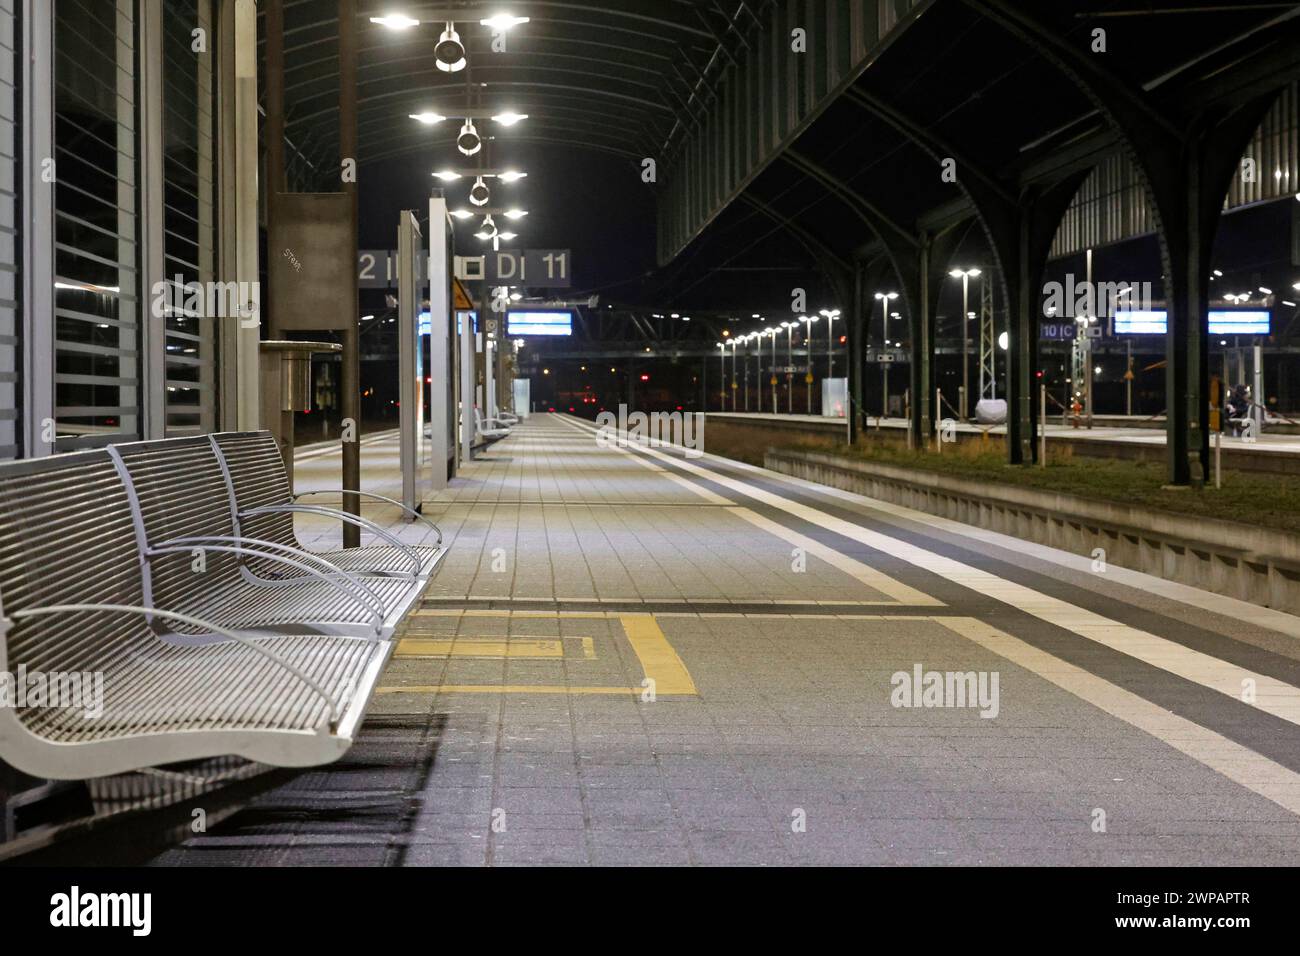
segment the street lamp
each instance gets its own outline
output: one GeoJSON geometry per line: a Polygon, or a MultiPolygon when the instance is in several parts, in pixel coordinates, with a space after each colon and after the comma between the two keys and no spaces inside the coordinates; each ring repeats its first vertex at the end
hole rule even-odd
{"type": "Polygon", "coordinates": [[[968,421],[967,404],[969,392],[969,343],[968,324],[970,316],[968,309],[968,286],[969,278],[978,276],[982,273],[979,268],[964,269],[957,268],[950,271],[949,275],[954,278],[962,278],[962,333],[963,337],[962,348],[962,389],[960,405],[960,417],[963,422],[968,421]]]}
{"type": "MultiPolygon", "coordinates": [[[[898,296],[898,292],[876,292],[873,297],[882,303],[882,356],[888,348],[887,326],[889,315],[889,303],[898,296]]],[[[887,417],[888,409],[889,387],[888,383],[890,363],[886,361],[881,361],[882,375],[882,405],[881,418],[887,417]]]]}
{"type": "Polygon", "coordinates": [[[805,345],[808,356],[808,363],[805,376],[806,390],[806,413],[811,415],[812,378],[811,324],[818,321],[818,316],[812,316],[804,315],[801,320],[805,323],[805,345]]]}
{"type": "Polygon", "coordinates": [[[787,331],[787,364],[786,368],[787,386],[787,414],[792,415],[793,411],[792,398],[792,373],[791,368],[793,367],[792,348],[792,334],[795,323],[787,321],[782,321],[779,325],[787,331]]]}
{"type": "Polygon", "coordinates": [[[826,318],[828,323],[828,354],[827,352],[828,363],[827,378],[833,378],[833,351],[834,339],[833,324],[840,316],[842,310],[836,309],[821,309],[818,313],[826,318]]]}
{"type": "Polygon", "coordinates": [[[777,327],[773,326],[767,332],[770,336],[772,340],[772,365],[770,379],[772,406],[772,412],[775,416],[778,412],[776,382],[776,347],[777,327]]]}
{"type": "Polygon", "coordinates": [[[725,412],[726,408],[726,387],[725,364],[725,351],[726,345],[722,342],[717,342],[716,346],[720,351],[720,382],[722,383],[721,394],[721,411],[725,412]]]}
{"type": "Polygon", "coordinates": [[[733,414],[737,409],[736,394],[737,386],[736,361],[738,342],[737,337],[731,337],[732,355],[732,371],[731,386],[732,408],[733,414]]]}

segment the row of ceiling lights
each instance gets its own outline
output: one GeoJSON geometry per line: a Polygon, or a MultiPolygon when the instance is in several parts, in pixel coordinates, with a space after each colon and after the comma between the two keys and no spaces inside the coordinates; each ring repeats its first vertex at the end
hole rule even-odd
{"type": "MultiPolygon", "coordinates": [[[[456,16],[465,16],[466,10],[452,14],[423,20],[397,12],[370,18],[371,22],[394,30],[403,31],[425,24],[444,24],[434,51],[437,70],[448,73],[460,72],[468,65],[465,47],[456,28],[456,16]]],[[[474,122],[488,119],[507,129],[528,118],[527,114],[511,111],[484,113],[466,110],[454,117],[463,121],[456,138],[457,149],[464,156],[471,157],[481,153],[484,140],[474,122]]],[[[442,169],[432,175],[445,183],[469,176],[475,178],[469,193],[470,204],[476,207],[486,207],[491,198],[491,191],[486,180],[493,179],[508,184],[523,178],[528,174],[513,170],[496,171],[442,169]]],[[[500,240],[516,239],[516,233],[500,231],[491,213],[480,208],[484,218],[475,236],[481,240],[491,240],[497,249],[500,240]]],[[[498,33],[527,22],[530,18],[502,13],[479,19],[478,23],[498,33]]],[[[436,125],[452,117],[432,111],[417,112],[409,117],[426,126],[436,125]]],[[[527,214],[524,210],[512,209],[504,213],[509,219],[517,219],[527,214]]],[[[468,210],[452,210],[452,215],[460,220],[476,214],[468,210]]]]}

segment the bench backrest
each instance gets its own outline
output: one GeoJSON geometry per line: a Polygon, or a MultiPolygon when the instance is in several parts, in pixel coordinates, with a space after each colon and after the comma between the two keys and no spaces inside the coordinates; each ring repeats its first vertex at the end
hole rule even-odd
{"type": "MultiPolygon", "coordinates": [[[[206,435],[193,437],[119,444],[112,447],[130,477],[130,488],[139,509],[142,544],[156,545],[175,538],[211,535],[231,536],[236,534],[230,491],[220,459],[206,435]]],[[[165,608],[179,606],[195,582],[194,556],[187,551],[157,556],[150,561],[146,581],[156,606],[165,608]]],[[[203,572],[221,574],[237,564],[236,556],[228,552],[204,552],[203,572]]]]}
{"type": "MultiPolygon", "coordinates": [[[[122,478],[107,451],[100,449],[0,464],[0,612],[60,604],[143,604],[142,575],[131,506],[122,478]]],[[[11,673],[22,663],[30,671],[72,671],[107,668],[109,660],[128,651],[128,645],[144,641],[147,631],[142,617],[106,612],[83,613],[37,617],[15,622],[3,637],[6,666],[11,673]]]]}
{"type": "MultiPolygon", "coordinates": [[[[291,503],[291,491],[283,460],[274,437],[268,431],[218,433],[212,437],[226,461],[239,511],[264,506],[291,503]]],[[[293,541],[293,515],[286,513],[251,516],[240,520],[240,533],[247,537],[278,541],[293,541]]]]}

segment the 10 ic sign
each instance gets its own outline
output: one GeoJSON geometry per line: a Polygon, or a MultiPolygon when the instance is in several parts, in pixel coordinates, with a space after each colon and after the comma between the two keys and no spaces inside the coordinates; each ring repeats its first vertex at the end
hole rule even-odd
{"type": "Polygon", "coordinates": [[[571,284],[570,269],[570,251],[566,249],[530,249],[526,250],[502,250],[485,256],[485,279],[493,285],[514,285],[539,288],[567,287],[571,284]]]}

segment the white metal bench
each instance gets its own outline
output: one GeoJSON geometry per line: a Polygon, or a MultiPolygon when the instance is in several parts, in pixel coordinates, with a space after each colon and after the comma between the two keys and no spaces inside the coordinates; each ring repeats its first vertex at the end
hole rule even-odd
{"type": "MultiPolygon", "coordinates": [[[[0,707],[0,758],[26,774],[47,779],[84,779],[173,762],[231,754],[274,766],[309,766],[337,759],[351,744],[393,645],[389,641],[336,635],[274,635],[240,632],[185,611],[161,610],[150,602],[137,534],[139,516],[115,459],[106,449],[0,464],[0,672],[14,678],[42,674],[49,688],[60,680],[64,695],[0,707]],[[204,644],[184,643],[158,633],[160,621],[215,638],[204,644]],[[102,682],[102,712],[88,699],[87,674],[102,682]],[[73,674],[82,677],[82,694],[68,694],[73,674]]],[[[177,509],[203,508],[201,500],[178,494],[177,509]]]]}
{"type": "Polygon", "coordinates": [[[510,433],[510,429],[496,419],[485,418],[479,408],[475,406],[474,413],[476,432],[479,437],[488,441],[498,440],[507,437],[510,433]]]}
{"type": "MultiPolygon", "coordinates": [[[[387,638],[422,592],[428,578],[420,574],[419,557],[384,529],[345,513],[337,514],[387,538],[407,559],[406,573],[365,579],[316,555],[280,541],[242,534],[236,515],[235,489],[222,457],[208,436],[122,444],[107,448],[126,485],[141,561],[146,605],[201,618],[234,630],[247,629],[287,634],[336,634],[387,638]]],[[[157,626],[194,642],[223,639],[219,633],[206,633],[187,623],[163,619],[157,626]]]]}
{"type": "Polygon", "coordinates": [[[391,498],[371,492],[336,489],[292,493],[276,441],[269,431],[220,433],[209,437],[223,462],[233,490],[237,534],[303,549],[294,532],[293,517],[295,513],[315,514],[362,525],[364,530],[376,530],[385,543],[356,548],[311,552],[338,567],[362,578],[417,575],[428,578],[445,555],[440,529],[428,519],[391,498]],[[301,504],[299,500],[320,494],[352,495],[360,499],[382,501],[405,512],[435,535],[435,545],[404,545],[390,533],[343,511],[314,504],[301,504]]]}

